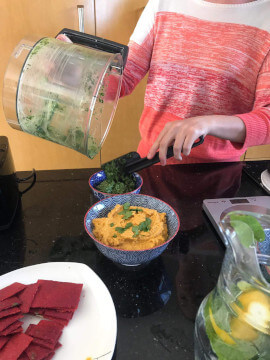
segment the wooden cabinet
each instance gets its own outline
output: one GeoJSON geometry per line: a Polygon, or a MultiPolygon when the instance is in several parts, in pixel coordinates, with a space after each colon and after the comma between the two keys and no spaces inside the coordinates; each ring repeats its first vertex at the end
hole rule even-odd
{"type": "Polygon", "coordinates": [[[257,146],[249,148],[246,152],[244,158],[245,161],[265,160],[266,160],[270,159],[270,145],[260,145],[262,146],[257,146]]]}
{"type": "MultiPolygon", "coordinates": [[[[0,76],[1,81],[0,90],[0,100],[2,103],[2,83],[5,70],[12,51],[22,38],[32,34],[37,35],[41,38],[45,36],[54,37],[64,27],[79,30],[78,19],[77,5],[83,5],[85,10],[85,33],[95,34],[95,28],[94,0],[4,0],[0,0],[0,76]]],[[[15,165],[16,170],[45,169],[60,169],[69,168],[92,167],[99,166],[99,158],[92,160],[83,155],[65,147],[52,143],[13,129],[6,122],[2,107],[0,105],[0,135],[4,135],[8,137],[15,165]]]]}

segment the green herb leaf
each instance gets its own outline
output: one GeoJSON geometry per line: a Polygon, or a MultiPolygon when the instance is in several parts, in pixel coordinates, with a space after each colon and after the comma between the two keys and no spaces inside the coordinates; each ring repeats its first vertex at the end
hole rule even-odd
{"type": "Polygon", "coordinates": [[[231,225],[234,229],[237,235],[243,246],[248,247],[255,244],[254,235],[254,234],[251,228],[245,223],[241,221],[231,220],[231,225]]]}
{"type": "Polygon", "coordinates": [[[254,217],[250,215],[244,215],[236,214],[232,212],[233,213],[229,213],[231,221],[239,221],[247,224],[251,229],[253,231],[255,240],[259,242],[263,242],[265,239],[265,233],[261,225],[258,220],[254,217]]]}
{"type": "Polygon", "coordinates": [[[236,299],[235,302],[236,306],[237,306],[242,309],[244,309],[244,307],[240,300],[238,299],[236,299]]]}
{"type": "Polygon", "coordinates": [[[134,234],[133,237],[135,237],[139,235],[140,229],[139,231],[139,226],[134,226],[133,225],[132,230],[134,234]]]}
{"type": "Polygon", "coordinates": [[[123,204],[123,208],[124,210],[128,210],[130,208],[130,204],[131,203],[127,202],[123,204]]]}
{"type": "Polygon", "coordinates": [[[129,224],[128,222],[124,228],[122,227],[116,227],[115,230],[120,233],[122,234],[123,233],[128,229],[131,227],[132,227],[133,224],[129,222],[129,224]]]}
{"type": "Polygon", "coordinates": [[[132,227],[133,224],[130,222],[128,224],[127,222],[125,229],[127,229],[131,227],[132,227]]]}
{"type": "Polygon", "coordinates": [[[151,226],[151,224],[152,220],[149,218],[145,218],[147,219],[139,224],[140,225],[134,226],[133,225],[132,230],[134,234],[133,237],[134,237],[138,236],[141,231],[142,231],[146,232],[150,230],[151,226]]]}
{"type": "Polygon", "coordinates": [[[113,227],[114,225],[114,223],[110,223],[110,227],[113,227]]]}
{"type": "Polygon", "coordinates": [[[120,215],[123,215],[123,219],[127,220],[128,219],[132,216],[133,216],[133,214],[130,208],[130,204],[131,203],[127,202],[123,204],[123,211],[119,212],[120,215]]]}
{"type": "Polygon", "coordinates": [[[248,291],[248,290],[252,289],[252,285],[249,283],[243,280],[241,280],[237,282],[237,286],[240,290],[244,292],[244,291],[248,291]]]}
{"type": "MultiPolygon", "coordinates": [[[[125,169],[125,165],[128,157],[126,158],[122,158],[110,161],[110,162],[102,166],[106,176],[106,183],[101,191],[108,193],[121,194],[133,191],[135,188],[135,184],[136,184],[134,176],[126,173],[125,169]],[[108,185],[107,191],[105,190],[108,185]]],[[[102,182],[100,185],[104,183],[102,182]]]]}
{"type": "Polygon", "coordinates": [[[133,209],[130,209],[130,211],[135,211],[137,215],[139,211],[140,212],[141,212],[144,210],[137,208],[133,209]]]}
{"type": "Polygon", "coordinates": [[[133,215],[132,211],[128,210],[124,210],[124,211],[118,213],[121,215],[123,215],[123,219],[127,220],[128,219],[132,216],[133,216],[133,215]]]}
{"type": "Polygon", "coordinates": [[[121,234],[124,233],[124,232],[126,229],[122,227],[116,227],[115,230],[119,233],[121,234]]]}
{"type": "MultiPolygon", "coordinates": [[[[215,321],[220,328],[225,331],[228,331],[228,323],[226,319],[228,319],[228,310],[225,305],[219,310],[220,301],[219,297],[210,295],[206,304],[204,308],[204,315],[206,332],[210,342],[212,349],[215,353],[219,360],[251,360],[258,353],[258,349],[254,343],[249,341],[242,341],[235,339],[236,344],[232,345],[225,343],[218,335],[215,331],[212,325],[209,314],[209,308],[211,307],[215,321]],[[219,309],[218,313],[215,309],[219,309]]],[[[260,335],[258,342],[263,340],[260,335]]]]}
{"type": "Polygon", "coordinates": [[[112,193],[113,191],[114,185],[115,185],[114,181],[109,182],[108,180],[105,180],[103,181],[98,185],[95,187],[100,191],[106,193],[112,193]]]}
{"type": "Polygon", "coordinates": [[[146,220],[140,223],[139,226],[139,230],[142,231],[146,232],[150,230],[151,226],[151,224],[152,220],[150,218],[146,218],[146,220]]]}

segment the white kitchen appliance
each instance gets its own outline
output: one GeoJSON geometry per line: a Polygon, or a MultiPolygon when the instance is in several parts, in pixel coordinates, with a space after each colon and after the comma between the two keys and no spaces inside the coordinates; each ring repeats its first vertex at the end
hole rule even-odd
{"type": "Polygon", "coordinates": [[[224,236],[221,235],[221,231],[218,224],[224,217],[228,213],[232,211],[246,211],[270,215],[270,196],[256,196],[254,197],[247,197],[231,198],[209,199],[205,199],[203,202],[203,208],[205,212],[209,218],[212,224],[219,234],[224,242],[224,236]]]}

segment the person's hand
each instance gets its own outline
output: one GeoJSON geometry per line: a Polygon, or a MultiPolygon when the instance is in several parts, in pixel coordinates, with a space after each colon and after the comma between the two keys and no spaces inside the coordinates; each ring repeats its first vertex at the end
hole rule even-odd
{"type": "Polygon", "coordinates": [[[56,38],[57,39],[65,42],[72,43],[72,42],[67,36],[63,34],[59,34],[56,38]]]}
{"type": "Polygon", "coordinates": [[[212,135],[224,139],[230,140],[230,141],[243,143],[245,139],[246,131],[244,122],[238,117],[234,116],[212,115],[200,116],[169,122],[166,124],[149,151],[147,158],[151,160],[159,149],[159,157],[161,165],[166,165],[166,158],[167,150],[170,145],[173,145],[174,155],[175,159],[182,161],[182,153],[187,156],[190,154],[194,142],[201,136],[212,135]]]}
{"type": "Polygon", "coordinates": [[[168,147],[173,144],[174,156],[176,160],[182,160],[181,152],[185,155],[189,155],[193,144],[201,135],[204,136],[209,133],[209,122],[200,117],[195,117],[177,121],[168,122],[158,136],[156,140],[150,150],[147,156],[150,160],[159,149],[159,156],[161,165],[166,165],[166,156],[168,147]]]}

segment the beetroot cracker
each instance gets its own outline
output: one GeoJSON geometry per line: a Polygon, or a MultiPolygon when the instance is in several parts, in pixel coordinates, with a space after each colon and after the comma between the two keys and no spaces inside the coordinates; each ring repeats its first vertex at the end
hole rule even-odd
{"type": "Polygon", "coordinates": [[[53,350],[56,350],[62,346],[63,345],[59,342],[57,342],[56,346],[55,344],[55,349],[53,350]]]}
{"type": "Polygon", "coordinates": [[[33,308],[33,309],[31,308],[28,313],[38,316],[42,316],[45,311],[44,309],[38,308],[33,308]]]}
{"type": "Polygon", "coordinates": [[[61,347],[62,347],[62,345],[59,341],[54,345],[45,341],[46,340],[36,339],[38,338],[33,338],[32,343],[30,344],[35,344],[46,348],[51,351],[54,351],[61,347]]]}
{"type": "Polygon", "coordinates": [[[54,321],[50,321],[42,320],[36,325],[34,325],[30,328],[30,330],[28,326],[27,333],[27,334],[33,337],[49,341],[50,342],[55,342],[55,339],[60,337],[59,336],[61,335],[63,327],[54,321]]]}
{"type": "Polygon", "coordinates": [[[53,281],[47,280],[39,280],[40,287],[35,297],[31,307],[34,308],[51,308],[56,309],[67,308],[71,308],[76,309],[78,305],[82,288],[83,285],[74,283],[53,281]]]}
{"type": "Polygon", "coordinates": [[[19,357],[23,352],[29,345],[31,343],[32,339],[31,337],[23,333],[19,334],[17,334],[11,337],[10,339],[4,347],[0,352],[0,360],[17,360],[19,357]]]}
{"type": "Polygon", "coordinates": [[[19,328],[23,329],[22,328],[21,326],[23,323],[24,322],[16,320],[18,321],[16,321],[10,325],[0,332],[1,337],[2,336],[6,336],[12,333],[19,328]]]}
{"type": "Polygon", "coordinates": [[[50,309],[53,310],[57,310],[55,311],[62,313],[60,312],[68,313],[66,312],[73,313],[74,313],[76,309],[77,308],[59,308],[57,309],[50,309]]]}
{"type": "Polygon", "coordinates": [[[29,359],[38,360],[42,360],[47,357],[52,353],[52,350],[44,348],[44,347],[34,344],[31,343],[25,351],[29,359]]]}
{"type": "Polygon", "coordinates": [[[53,317],[46,315],[44,315],[44,318],[58,322],[59,324],[63,326],[63,327],[68,325],[69,321],[69,320],[62,319],[53,317]]]}
{"type": "Polygon", "coordinates": [[[26,287],[26,285],[19,283],[16,282],[0,290],[0,301],[4,300],[19,293],[21,291],[26,287]]]}
{"type": "Polygon", "coordinates": [[[54,350],[55,347],[62,333],[63,325],[60,325],[58,322],[54,321],[50,321],[42,320],[36,325],[32,325],[34,324],[29,325],[29,326],[26,331],[26,334],[32,337],[33,337],[33,343],[43,346],[52,350],[54,350]]]}
{"type": "Polygon", "coordinates": [[[16,315],[12,315],[6,318],[0,319],[0,332],[7,328],[10,325],[16,321],[23,317],[23,315],[19,314],[14,314],[16,315]]]}
{"type": "Polygon", "coordinates": [[[0,311],[0,319],[3,318],[4,318],[11,315],[17,314],[21,312],[19,308],[18,307],[14,307],[12,308],[11,308],[0,311]]]}
{"type": "Polygon", "coordinates": [[[36,338],[33,338],[33,344],[34,344],[44,347],[49,350],[52,351],[55,349],[55,344],[49,343],[48,341],[36,338]]]}
{"type": "Polygon", "coordinates": [[[4,346],[9,340],[9,337],[4,336],[0,336],[0,351],[4,346]]]}
{"type": "Polygon", "coordinates": [[[21,302],[19,298],[15,296],[8,298],[0,302],[0,311],[17,306],[21,304],[21,302]]]}
{"type": "Polygon", "coordinates": [[[73,316],[73,313],[71,312],[60,312],[56,310],[50,309],[46,309],[43,315],[45,316],[47,315],[53,318],[57,318],[66,320],[70,320],[73,316]]]}
{"type": "Polygon", "coordinates": [[[54,351],[52,354],[42,360],[51,360],[53,357],[55,353],[54,351]]]}
{"type": "Polygon", "coordinates": [[[28,336],[29,334],[29,332],[37,325],[33,324],[29,324],[29,325],[25,332],[28,336]]]}
{"type": "Polygon", "coordinates": [[[23,352],[18,359],[19,360],[29,360],[29,357],[25,354],[27,353],[23,352]]]}
{"type": "Polygon", "coordinates": [[[23,328],[21,327],[13,331],[9,334],[11,336],[15,334],[22,333],[23,332],[23,328]]]}
{"type": "Polygon", "coordinates": [[[22,312],[24,313],[28,313],[29,311],[34,298],[37,292],[39,285],[38,283],[34,283],[34,284],[27,285],[25,289],[18,295],[22,303],[20,307],[22,312]]]}

